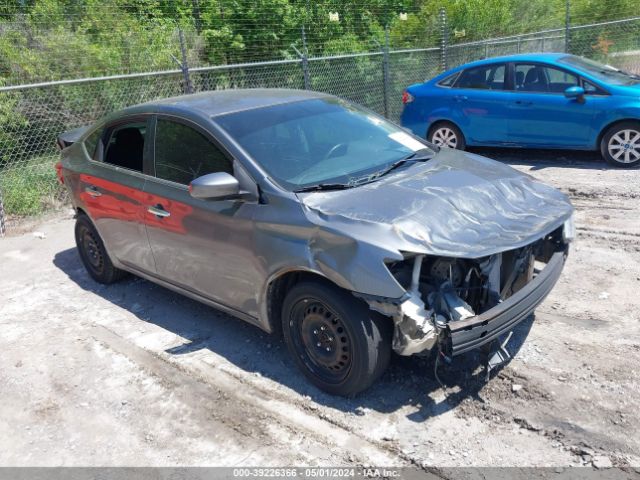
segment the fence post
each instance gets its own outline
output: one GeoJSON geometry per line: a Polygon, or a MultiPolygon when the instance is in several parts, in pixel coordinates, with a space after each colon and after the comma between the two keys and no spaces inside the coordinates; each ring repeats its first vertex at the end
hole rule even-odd
{"type": "Polygon", "coordinates": [[[570,28],[571,24],[570,17],[570,0],[566,0],[565,9],[565,53],[570,53],[570,28]]]}
{"type": "Polygon", "coordinates": [[[180,67],[182,71],[185,83],[184,88],[186,94],[190,94],[193,93],[193,90],[190,78],[188,62],[186,45],[183,32],[181,28],[179,28],[179,38],[181,51],[182,61],[178,63],[180,63],[180,67]]]}
{"type": "Polygon", "coordinates": [[[440,10],[439,18],[440,16],[441,36],[441,67],[442,71],[446,71],[448,68],[448,35],[447,22],[446,11],[443,6],[440,10]]]}
{"type": "Polygon", "coordinates": [[[389,66],[389,55],[390,45],[388,24],[385,28],[385,43],[383,49],[383,96],[384,114],[386,118],[389,118],[389,99],[390,89],[389,66]]]}
{"type": "Polygon", "coordinates": [[[0,237],[4,237],[6,228],[5,225],[5,215],[3,202],[2,193],[0,190],[0,237]]]}
{"type": "Polygon", "coordinates": [[[308,52],[306,38],[306,34],[305,29],[303,24],[301,28],[302,44],[303,49],[302,52],[296,50],[301,59],[301,64],[303,72],[304,90],[311,90],[311,84],[309,68],[308,61],[308,52]]]}

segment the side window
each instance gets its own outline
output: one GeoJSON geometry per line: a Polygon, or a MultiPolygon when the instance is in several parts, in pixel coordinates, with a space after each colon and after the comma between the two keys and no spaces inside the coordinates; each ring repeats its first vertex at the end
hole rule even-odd
{"type": "Polygon", "coordinates": [[[196,178],[209,173],[222,172],[233,174],[232,163],[223,153],[201,133],[183,124],[159,118],[157,122],[155,141],[155,169],[156,177],[186,185],[196,178]]]}
{"type": "Polygon", "coordinates": [[[456,72],[456,73],[445,78],[439,82],[438,83],[439,86],[448,87],[452,87],[460,72],[456,72]]]}
{"type": "Polygon", "coordinates": [[[500,90],[504,89],[505,77],[505,64],[492,64],[465,70],[460,75],[455,85],[458,88],[481,89],[500,90]]]}
{"type": "Polygon", "coordinates": [[[84,141],[84,146],[90,158],[96,160],[99,156],[96,155],[99,142],[101,145],[102,143],[101,138],[104,131],[103,128],[99,128],[89,135],[84,141]]]}
{"type": "Polygon", "coordinates": [[[105,147],[104,162],[118,166],[141,172],[143,171],[143,162],[144,148],[147,131],[146,130],[146,121],[138,121],[129,123],[119,124],[111,128],[108,132],[107,136],[108,140],[105,147]]]}
{"type": "Polygon", "coordinates": [[[535,64],[516,64],[515,69],[515,86],[516,90],[527,92],[562,93],[569,87],[579,85],[579,80],[577,76],[563,70],[552,67],[535,64]]]}

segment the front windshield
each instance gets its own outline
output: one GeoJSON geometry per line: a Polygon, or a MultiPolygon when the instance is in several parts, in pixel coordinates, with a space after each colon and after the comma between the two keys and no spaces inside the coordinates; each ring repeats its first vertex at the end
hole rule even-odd
{"type": "MultiPolygon", "coordinates": [[[[360,179],[373,174],[411,155],[428,147],[408,133],[374,114],[337,99],[327,98],[309,100],[238,112],[215,117],[215,121],[223,128],[283,187],[294,191],[317,185],[338,184],[353,186],[360,179]]],[[[424,153],[433,155],[433,150],[424,153]]]]}
{"type": "Polygon", "coordinates": [[[586,58],[569,55],[557,60],[561,63],[565,63],[590,75],[606,83],[614,85],[633,85],[640,84],[640,77],[623,71],[609,65],[606,65],[586,58]]]}

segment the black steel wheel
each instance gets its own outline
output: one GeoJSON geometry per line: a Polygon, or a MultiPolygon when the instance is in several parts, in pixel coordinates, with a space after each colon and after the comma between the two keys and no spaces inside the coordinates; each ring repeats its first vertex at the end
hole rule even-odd
{"type": "Polygon", "coordinates": [[[283,330],[286,343],[297,364],[306,376],[317,386],[323,390],[336,395],[353,395],[367,388],[383,373],[389,362],[391,346],[391,320],[380,316],[371,311],[353,296],[336,287],[324,283],[305,282],[297,285],[287,294],[283,306],[283,330]]]}
{"type": "Polygon", "coordinates": [[[76,220],[75,233],[76,244],[82,261],[87,271],[94,280],[100,283],[107,284],[113,283],[119,280],[125,276],[126,272],[115,267],[111,261],[107,253],[101,238],[89,218],[81,213],[76,220]]]}

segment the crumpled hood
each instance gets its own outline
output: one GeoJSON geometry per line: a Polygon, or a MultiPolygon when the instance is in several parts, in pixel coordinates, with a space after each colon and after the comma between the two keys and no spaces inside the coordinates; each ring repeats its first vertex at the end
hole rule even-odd
{"type": "Polygon", "coordinates": [[[508,166],[476,155],[443,148],[434,159],[424,163],[412,165],[370,184],[345,190],[299,194],[306,208],[309,220],[322,227],[396,251],[407,251],[454,257],[476,258],[527,245],[554,230],[571,216],[573,209],[566,195],[508,166]]]}

